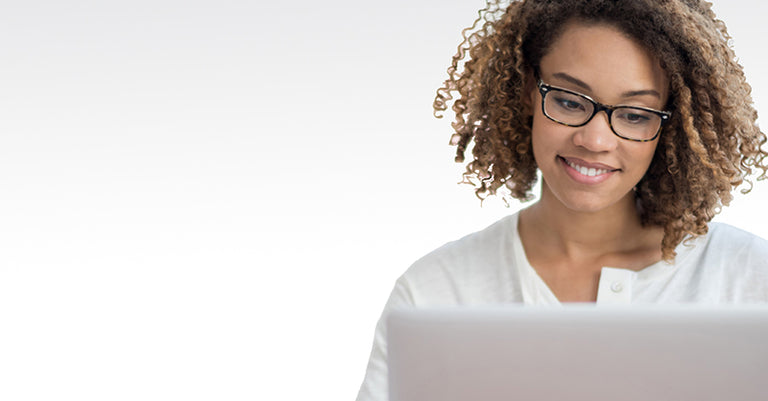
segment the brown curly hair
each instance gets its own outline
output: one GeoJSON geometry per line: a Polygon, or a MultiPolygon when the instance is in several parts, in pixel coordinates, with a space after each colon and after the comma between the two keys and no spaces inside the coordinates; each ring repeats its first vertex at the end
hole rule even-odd
{"type": "Polygon", "coordinates": [[[768,153],[762,147],[767,138],[756,125],[757,113],[752,104],[751,89],[730,45],[730,39],[724,23],[716,18],[709,2],[695,0],[514,0],[504,10],[498,1],[488,0],[474,24],[462,32],[463,40],[448,70],[449,77],[438,91],[433,105],[436,117],[440,118],[450,100],[456,117],[451,145],[457,146],[456,162],[463,162],[468,145],[473,138],[472,159],[467,165],[463,180],[476,186],[475,194],[482,199],[499,191],[519,200],[532,200],[531,190],[537,179],[537,167],[531,144],[532,116],[524,101],[525,82],[538,71],[540,61],[568,22],[605,23],[616,27],[656,54],[670,81],[670,98],[667,110],[674,112],[671,121],[664,126],[650,167],[636,187],[638,210],[643,224],[663,227],[662,254],[665,261],[674,258],[676,246],[685,239],[707,234],[707,224],[732,198],[731,191],[746,181],[750,186],[741,192],[751,191],[752,183],[747,179],[755,169],[762,170],[758,180],[766,178],[768,153]]]}

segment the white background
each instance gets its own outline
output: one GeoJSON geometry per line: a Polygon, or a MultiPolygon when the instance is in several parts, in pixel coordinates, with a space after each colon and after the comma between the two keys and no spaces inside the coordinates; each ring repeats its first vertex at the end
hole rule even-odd
{"type": "MultiPolygon", "coordinates": [[[[340,1],[256,2],[227,0],[36,1],[3,2],[0,13],[0,386],[3,400],[50,399],[205,399],[260,400],[353,399],[363,375],[375,324],[394,280],[417,258],[441,244],[481,228],[521,207],[490,200],[481,208],[470,187],[457,185],[463,167],[453,163],[454,148],[448,146],[451,119],[434,120],[430,107],[464,27],[472,22],[483,1],[391,0],[387,2],[340,1]]],[[[715,8],[728,25],[762,116],[768,112],[767,60],[763,53],[768,3],[755,0],[719,1],[715,8]]],[[[768,181],[716,218],[768,237],[764,206],[768,200],[768,181]]]]}

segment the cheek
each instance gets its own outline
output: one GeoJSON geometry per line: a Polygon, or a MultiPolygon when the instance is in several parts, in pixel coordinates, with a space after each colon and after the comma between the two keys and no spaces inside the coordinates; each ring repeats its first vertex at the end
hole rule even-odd
{"type": "Polygon", "coordinates": [[[531,143],[534,159],[538,167],[542,167],[541,166],[543,159],[542,153],[546,147],[546,144],[542,137],[541,127],[537,123],[537,119],[538,118],[534,117],[534,121],[532,126],[531,143]]]}
{"type": "Polygon", "coordinates": [[[648,146],[643,149],[640,153],[643,166],[645,166],[646,171],[651,164],[655,154],[657,146],[657,141],[654,142],[649,144],[644,144],[648,146]]]}
{"type": "Polygon", "coordinates": [[[561,132],[561,128],[567,128],[553,122],[539,113],[534,113],[532,129],[532,144],[534,157],[538,165],[551,159],[555,159],[557,149],[563,146],[563,141],[567,140],[568,136],[568,132],[561,132]]]}
{"type": "Polygon", "coordinates": [[[647,146],[634,147],[627,149],[627,153],[625,155],[625,160],[628,160],[634,167],[632,175],[636,181],[641,180],[647,172],[653,160],[656,149],[656,144],[655,142],[651,144],[642,144],[647,146]]]}

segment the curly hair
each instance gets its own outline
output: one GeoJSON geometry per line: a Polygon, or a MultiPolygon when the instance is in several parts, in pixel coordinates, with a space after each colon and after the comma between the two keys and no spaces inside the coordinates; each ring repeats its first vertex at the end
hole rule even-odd
{"type": "Polygon", "coordinates": [[[751,191],[753,169],[762,170],[757,180],[766,179],[768,154],[762,147],[767,139],[756,124],[757,113],[752,104],[751,89],[730,45],[731,39],[723,22],[717,19],[708,2],[699,0],[514,0],[504,10],[498,1],[488,0],[472,26],[462,31],[462,40],[448,70],[449,77],[438,91],[433,106],[436,117],[440,118],[451,100],[455,118],[450,144],[457,147],[456,162],[463,163],[469,142],[473,140],[472,159],[466,166],[464,181],[475,185],[476,195],[482,199],[501,190],[503,195],[525,201],[533,199],[531,190],[537,179],[537,166],[533,155],[531,138],[532,116],[524,101],[525,79],[538,72],[540,61],[569,21],[611,24],[656,54],[670,81],[669,109],[674,113],[671,121],[664,126],[650,167],[636,187],[635,195],[642,224],[663,227],[662,256],[666,261],[674,258],[676,246],[681,242],[707,233],[707,224],[732,198],[731,191],[745,182],[749,185],[742,193],[751,191]]]}

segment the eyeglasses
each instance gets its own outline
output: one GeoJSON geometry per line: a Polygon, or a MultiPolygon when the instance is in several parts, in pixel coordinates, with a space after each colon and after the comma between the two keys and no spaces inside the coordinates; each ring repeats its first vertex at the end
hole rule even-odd
{"type": "Polygon", "coordinates": [[[580,127],[586,125],[598,113],[604,110],[608,117],[610,128],[615,135],[627,140],[639,142],[648,142],[657,138],[661,130],[662,125],[671,119],[672,113],[643,107],[629,106],[610,106],[597,102],[585,95],[565,89],[551,86],[539,80],[537,85],[542,97],[542,110],[544,115],[552,121],[571,127],[580,127]]]}

